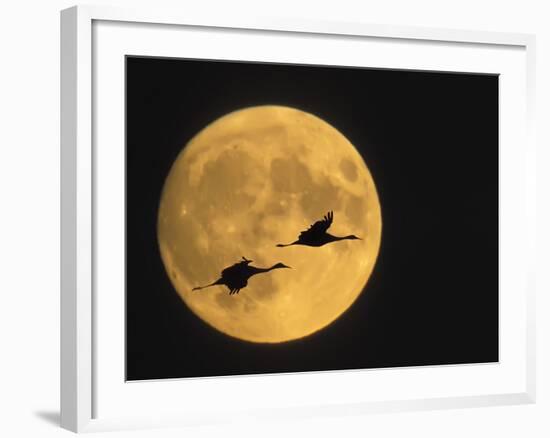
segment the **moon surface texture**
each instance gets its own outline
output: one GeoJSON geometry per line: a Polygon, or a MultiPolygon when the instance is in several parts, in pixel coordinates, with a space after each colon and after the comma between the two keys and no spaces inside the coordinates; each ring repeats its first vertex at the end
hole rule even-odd
{"type": "Polygon", "coordinates": [[[380,246],[382,222],[380,205],[374,181],[363,159],[351,143],[336,129],[316,116],[293,108],[278,106],[258,106],[235,111],[216,120],[201,131],[182,149],[165,180],[158,214],[158,239],[162,259],[171,282],[187,306],[205,322],[227,335],[251,342],[278,343],[307,336],[327,326],[348,309],[362,292],[373,270],[380,246]],[[229,295],[225,285],[192,292],[193,287],[209,284],[218,279],[222,270],[241,260],[242,256],[253,260],[252,266],[269,267],[280,261],[293,269],[279,269],[251,277],[247,286],[235,295],[229,295]],[[344,240],[320,247],[294,246],[279,249],[276,244],[294,242],[301,232],[320,219],[331,209],[334,213],[334,221],[328,232],[337,236],[355,234],[363,240],[344,240]]]}

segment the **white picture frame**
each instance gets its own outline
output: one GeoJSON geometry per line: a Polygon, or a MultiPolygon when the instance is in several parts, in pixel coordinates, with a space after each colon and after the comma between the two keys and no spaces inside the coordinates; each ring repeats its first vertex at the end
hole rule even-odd
{"type": "MultiPolygon", "coordinates": [[[[535,39],[533,35],[484,32],[289,19],[236,16],[195,16],[191,11],[133,10],[107,7],[79,6],[61,11],[61,426],[76,432],[213,423],[250,418],[263,419],[364,413],[528,403],[535,402],[535,305],[534,301],[535,187],[535,146],[533,131],[535,39]],[[107,242],[119,242],[124,232],[120,212],[112,214],[113,227],[105,223],[97,206],[105,202],[106,207],[120,201],[124,171],[120,159],[124,144],[120,140],[121,103],[124,97],[120,63],[110,63],[125,53],[181,56],[182,44],[176,48],[162,38],[179,38],[179,28],[184,39],[196,31],[206,40],[195,49],[205,51],[205,58],[239,59],[238,49],[215,52],[206,39],[232,30],[240,51],[250,42],[250,52],[244,58],[255,61],[258,51],[253,42],[262,37],[262,52],[269,56],[271,44],[279,39],[332,39],[341,47],[352,44],[372,45],[372,67],[419,68],[417,59],[425,59],[425,70],[480,71],[503,75],[500,139],[505,152],[501,157],[501,289],[501,317],[500,340],[504,356],[497,365],[430,367],[355,372],[249,376],[212,379],[188,379],[186,384],[176,381],[127,384],[120,380],[123,351],[121,325],[124,288],[116,271],[123,264],[118,247],[109,263],[114,272],[103,269],[107,242]],[[198,401],[191,406],[175,401],[177,396],[195,391],[219,395],[220,404],[206,408],[198,401]],[[241,391],[242,406],[234,411],[223,409],[224,393],[241,391]],[[291,387],[312,392],[292,403],[284,395],[291,387]],[[367,382],[374,395],[370,398],[349,390],[367,382]],[[97,145],[107,142],[114,155],[96,154],[97,145]],[[375,47],[381,43],[397,47],[390,56],[375,47]],[[264,403],[257,395],[266,390],[273,391],[271,403],[264,403]],[[383,383],[392,379],[404,388],[393,392],[383,383]],[[150,404],[138,401],[163,397],[169,402],[150,404]],[[111,288],[113,298],[97,299],[104,289],[111,288]],[[416,59],[408,59],[404,52],[417,47],[416,59]],[[102,184],[116,187],[110,200],[102,184]],[[107,104],[102,89],[115,99],[107,104]],[[312,390],[321,386],[326,389],[320,395],[312,390]],[[403,55],[398,66],[395,59],[400,50],[403,55]],[[147,29],[147,42],[139,36],[147,29]],[[519,165],[513,175],[507,170],[519,165]],[[444,55],[456,49],[460,54],[444,55]],[[444,386],[453,379],[456,386],[444,386]],[[411,385],[413,380],[425,389],[411,385]],[[108,329],[114,336],[104,336],[108,329]]],[[[336,52],[316,55],[335,64],[348,65],[336,52]]]]}

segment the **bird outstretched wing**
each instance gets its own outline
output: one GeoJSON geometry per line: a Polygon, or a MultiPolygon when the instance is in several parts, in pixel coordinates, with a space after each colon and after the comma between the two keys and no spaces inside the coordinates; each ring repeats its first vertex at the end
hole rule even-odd
{"type": "Polygon", "coordinates": [[[318,221],[313,224],[306,230],[300,233],[300,238],[308,237],[311,236],[315,236],[324,234],[328,230],[331,225],[333,221],[333,211],[329,211],[324,217],[323,219],[318,221]]]}
{"type": "Polygon", "coordinates": [[[243,257],[243,260],[232,265],[222,270],[221,275],[222,278],[226,278],[229,276],[234,275],[238,275],[245,270],[246,266],[252,261],[243,257]]]}

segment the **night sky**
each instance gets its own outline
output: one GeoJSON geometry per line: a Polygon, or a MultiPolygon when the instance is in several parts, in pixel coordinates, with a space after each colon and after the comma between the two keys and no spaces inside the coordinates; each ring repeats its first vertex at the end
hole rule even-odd
{"type": "Polygon", "coordinates": [[[405,71],[128,57],[126,69],[126,343],[127,380],[367,368],[490,362],[498,361],[498,76],[405,71]],[[163,183],[181,147],[210,122],[232,111],[246,107],[267,104],[294,107],[320,117],[344,134],[363,156],[376,183],[382,210],[382,244],[375,268],[365,290],[348,311],[324,329],[308,337],[280,344],[256,344],[234,339],[210,327],[190,311],[171,284],[161,260],[156,235],[157,214],[163,183]]]}

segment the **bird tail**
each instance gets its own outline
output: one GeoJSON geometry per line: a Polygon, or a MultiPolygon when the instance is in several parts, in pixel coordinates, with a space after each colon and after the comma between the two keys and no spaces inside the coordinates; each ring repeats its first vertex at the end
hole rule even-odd
{"type": "Polygon", "coordinates": [[[214,282],[210,284],[202,286],[195,287],[191,290],[194,291],[199,290],[214,286],[220,284],[220,279],[219,279],[214,282]]]}

